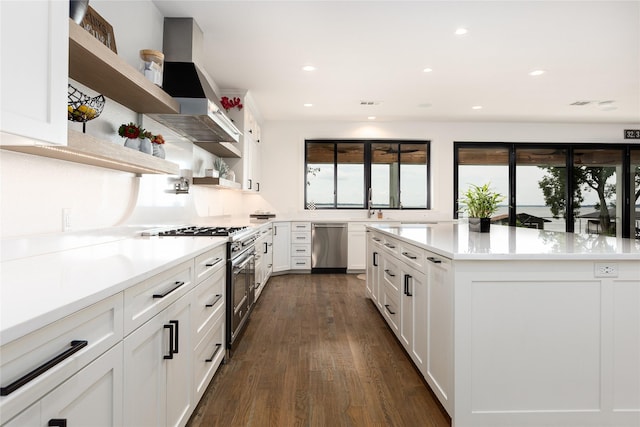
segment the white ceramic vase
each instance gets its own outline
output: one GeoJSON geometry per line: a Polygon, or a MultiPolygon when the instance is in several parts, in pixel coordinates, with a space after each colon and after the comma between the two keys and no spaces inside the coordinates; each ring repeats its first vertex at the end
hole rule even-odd
{"type": "Polygon", "coordinates": [[[136,138],[127,138],[125,141],[124,146],[138,151],[139,149],[140,151],[140,139],[136,138]]]}
{"type": "Polygon", "coordinates": [[[152,143],[152,145],[153,153],[152,151],[153,156],[160,158],[165,159],[165,153],[164,146],[161,144],[152,143]]]}
{"type": "Polygon", "coordinates": [[[155,145],[151,143],[150,139],[146,138],[141,138],[143,139],[139,139],[140,143],[139,150],[140,151],[147,154],[152,154],[153,150],[152,145],[155,145]]]}

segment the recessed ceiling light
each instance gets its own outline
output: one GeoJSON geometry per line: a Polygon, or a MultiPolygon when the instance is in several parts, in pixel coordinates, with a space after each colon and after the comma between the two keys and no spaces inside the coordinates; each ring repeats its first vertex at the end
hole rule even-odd
{"type": "Polygon", "coordinates": [[[433,71],[433,69],[431,68],[424,68],[423,71],[425,73],[429,73],[433,71]]]}
{"type": "Polygon", "coordinates": [[[302,105],[305,107],[311,107],[314,105],[311,103],[306,103],[302,105]]]}
{"type": "Polygon", "coordinates": [[[468,30],[465,28],[461,28],[463,27],[456,29],[455,32],[456,35],[464,35],[468,33],[468,30]]]}
{"type": "Polygon", "coordinates": [[[535,70],[530,72],[529,75],[532,76],[539,76],[545,73],[545,70],[542,70],[538,69],[540,70],[535,70]]]}
{"type": "Polygon", "coordinates": [[[315,71],[316,69],[317,68],[311,65],[306,65],[302,67],[302,70],[305,71],[315,71]]]}
{"type": "Polygon", "coordinates": [[[375,120],[376,118],[376,116],[368,116],[367,119],[370,120],[375,120]]]}
{"type": "Polygon", "coordinates": [[[479,110],[483,108],[481,105],[477,105],[470,107],[475,110],[479,110]]]}

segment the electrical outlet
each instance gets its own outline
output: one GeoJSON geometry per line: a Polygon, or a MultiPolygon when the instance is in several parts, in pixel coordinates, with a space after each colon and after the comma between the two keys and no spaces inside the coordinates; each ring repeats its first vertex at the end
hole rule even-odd
{"type": "Polygon", "coordinates": [[[70,231],[72,228],[71,213],[71,209],[69,208],[63,208],[62,213],[62,226],[63,232],[70,231]]]}
{"type": "Polygon", "coordinates": [[[603,278],[604,277],[618,277],[618,265],[614,263],[595,263],[595,277],[603,278]]]}

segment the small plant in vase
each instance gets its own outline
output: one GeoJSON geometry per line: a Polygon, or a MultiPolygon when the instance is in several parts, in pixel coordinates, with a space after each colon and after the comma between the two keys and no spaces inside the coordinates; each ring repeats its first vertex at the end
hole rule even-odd
{"type": "Polygon", "coordinates": [[[233,108],[237,108],[238,110],[242,110],[243,106],[241,102],[240,98],[237,97],[231,98],[224,96],[221,99],[221,103],[224,109],[228,112],[233,108]]]}
{"type": "Polygon", "coordinates": [[[165,140],[161,134],[157,134],[159,135],[152,135],[151,139],[152,147],[152,155],[163,159],[165,158],[165,151],[163,145],[165,144],[165,140]]]}
{"type": "Polygon", "coordinates": [[[470,184],[469,188],[465,191],[459,201],[462,206],[460,212],[467,212],[469,217],[469,231],[489,232],[491,216],[496,212],[500,203],[505,200],[504,196],[490,189],[490,183],[481,185],[470,184]]]}
{"type": "Polygon", "coordinates": [[[126,138],[124,145],[126,147],[149,154],[152,153],[150,138],[153,135],[141,126],[130,122],[130,123],[121,125],[118,130],[118,134],[122,137],[126,138]]]}

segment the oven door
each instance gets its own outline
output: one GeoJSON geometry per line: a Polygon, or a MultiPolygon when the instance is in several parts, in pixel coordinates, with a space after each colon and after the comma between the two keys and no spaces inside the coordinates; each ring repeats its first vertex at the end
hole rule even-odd
{"type": "Polygon", "coordinates": [[[253,280],[254,251],[250,248],[231,261],[230,294],[229,292],[231,302],[230,313],[230,335],[229,340],[231,345],[240,332],[248,316],[252,304],[251,289],[250,285],[253,280]]]}

